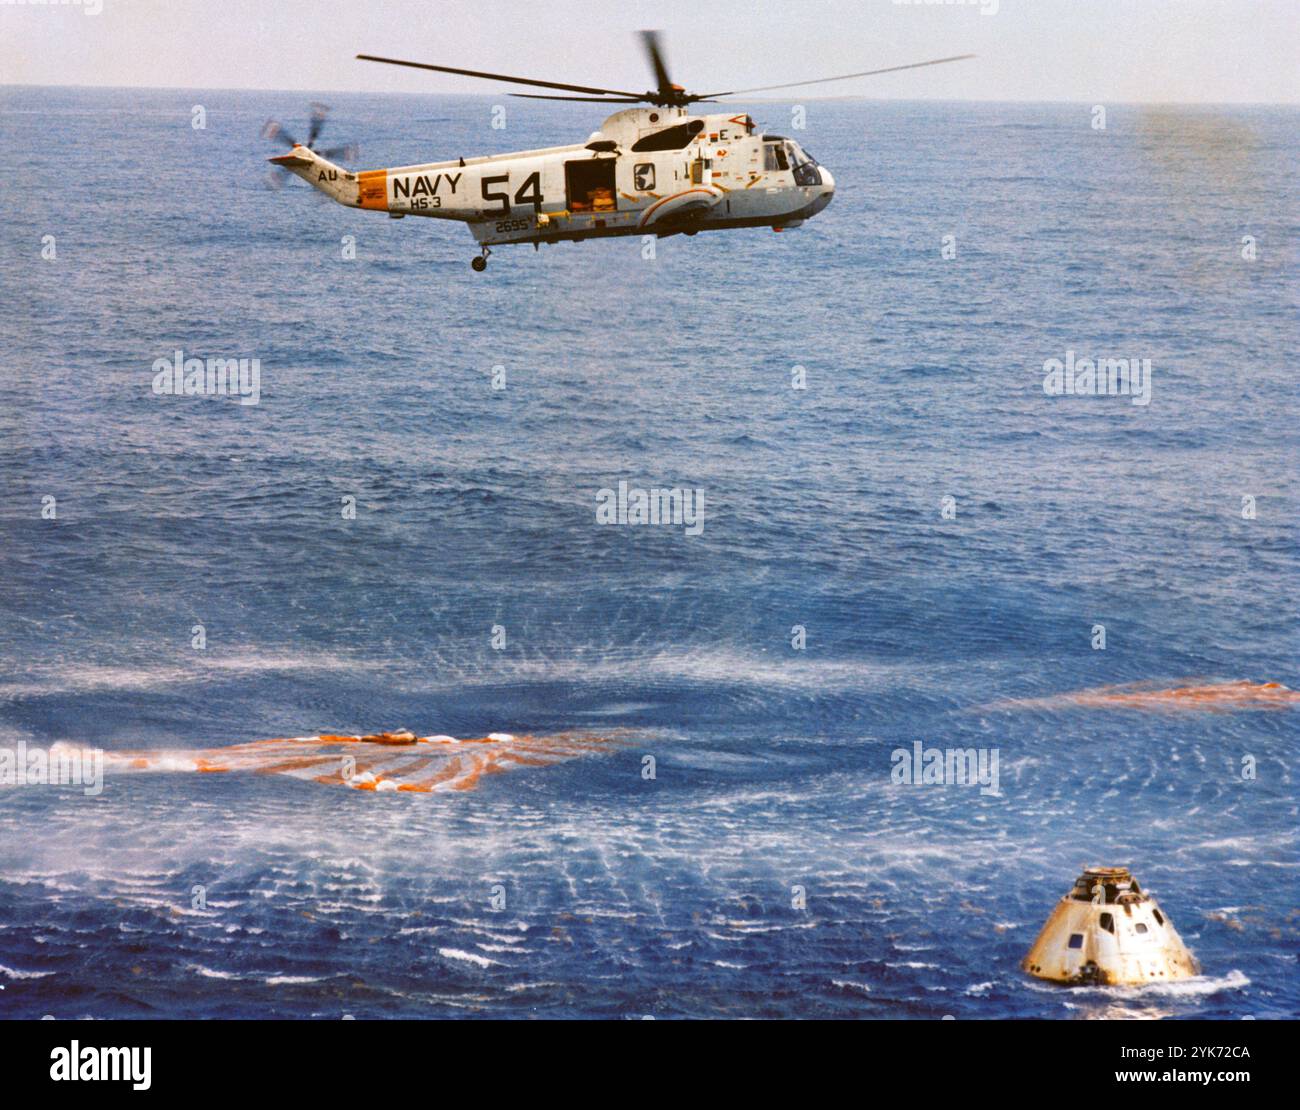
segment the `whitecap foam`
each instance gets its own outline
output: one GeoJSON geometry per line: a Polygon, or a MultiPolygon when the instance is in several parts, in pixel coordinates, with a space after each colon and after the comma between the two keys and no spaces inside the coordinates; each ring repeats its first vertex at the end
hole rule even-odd
{"type": "Polygon", "coordinates": [[[451,948],[439,948],[438,953],[445,958],[471,963],[483,968],[500,964],[499,962],[477,954],[451,948]]]}
{"type": "Polygon", "coordinates": [[[234,973],[216,970],[197,964],[186,964],[187,968],[204,978],[208,978],[224,980],[238,980],[240,977],[234,973]]]}
{"type": "Polygon", "coordinates": [[[48,977],[56,973],[52,971],[25,971],[8,967],[4,965],[0,965],[0,974],[8,978],[15,980],[19,980],[38,979],[48,977]]]}

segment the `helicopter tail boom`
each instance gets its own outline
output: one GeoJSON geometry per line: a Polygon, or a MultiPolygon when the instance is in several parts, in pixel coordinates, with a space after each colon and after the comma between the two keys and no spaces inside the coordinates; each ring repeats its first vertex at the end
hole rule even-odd
{"type": "Polygon", "coordinates": [[[271,163],[282,167],[305,181],[334,200],[350,207],[356,207],[360,199],[360,188],[357,175],[331,162],[306,146],[297,144],[286,154],[268,159],[271,163]]]}

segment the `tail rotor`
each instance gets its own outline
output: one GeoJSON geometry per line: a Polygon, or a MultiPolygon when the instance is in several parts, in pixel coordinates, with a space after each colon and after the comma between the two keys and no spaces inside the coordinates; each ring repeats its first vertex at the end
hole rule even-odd
{"type": "MultiPolygon", "coordinates": [[[[332,161],[355,162],[359,157],[359,146],[354,143],[322,149],[316,145],[325,127],[330,111],[329,106],[318,102],[310,102],[309,127],[305,144],[301,144],[279,120],[268,119],[260,132],[263,140],[279,143],[288,148],[304,145],[310,150],[332,161]]],[[[284,186],[286,170],[282,167],[275,167],[267,177],[268,187],[278,191],[284,186]]]]}

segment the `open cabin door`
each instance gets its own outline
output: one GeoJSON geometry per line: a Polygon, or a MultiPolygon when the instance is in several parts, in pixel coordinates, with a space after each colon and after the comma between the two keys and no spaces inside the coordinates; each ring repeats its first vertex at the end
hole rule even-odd
{"type": "Polygon", "coordinates": [[[617,211],[617,194],[615,182],[615,158],[592,158],[565,162],[567,208],[572,213],[612,213],[617,211]]]}

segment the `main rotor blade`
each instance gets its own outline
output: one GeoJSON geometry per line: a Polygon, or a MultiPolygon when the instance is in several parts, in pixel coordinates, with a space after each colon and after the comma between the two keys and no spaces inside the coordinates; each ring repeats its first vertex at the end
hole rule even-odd
{"type": "Polygon", "coordinates": [[[540,94],[528,94],[508,93],[511,97],[546,100],[563,101],[575,101],[614,104],[643,103],[646,98],[629,96],[625,97],[577,96],[563,96],[540,94]]]}
{"type": "Polygon", "coordinates": [[[666,65],[660,45],[660,36],[658,31],[648,30],[642,30],[640,34],[644,47],[649,55],[652,67],[654,71],[659,93],[665,97],[670,97],[677,91],[669,76],[666,65]]]}
{"type": "Polygon", "coordinates": [[[639,94],[625,90],[616,90],[545,81],[472,70],[407,61],[363,54],[357,54],[356,59],[472,77],[580,93],[603,94],[640,98],[639,94]]]}
{"type": "Polygon", "coordinates": [[[737,95],[846,80],[856,78],[947,63],[976,57],[973,53],[945,58],[851,74],[806,81],[801,81],[761,87],[704,94],[705,97],[713,97],[737,95]]]}

